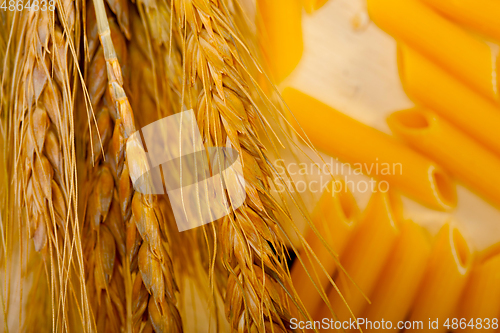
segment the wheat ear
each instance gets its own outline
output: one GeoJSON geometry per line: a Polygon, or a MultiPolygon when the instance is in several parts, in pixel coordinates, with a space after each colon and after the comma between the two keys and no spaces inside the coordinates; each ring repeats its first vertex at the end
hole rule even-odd
{"type": "Polygon", "coordinates": [[[68,331],[73,327],[84,326],[90,316],[85,290],[83,260],[80,238],[80,226],[77,214],[77,191],[73,117],[75,85],[78,69],[76,46],[79,42],[79,27],[75,26],[76,12],[75,3],[70,0],[55,2],[55,11],[23,11],[19,16],[20,42],[13,77],[15,90],[12,102],[11,134],[12,144],[12,169],[15,197],[13,211],[20,211],[19,217],[27,223],[29,237],[33,238],[34,249],[40,252],[45,261],[45,270],[50,287],[52,308],[52,331],[68,331]],[[70,316],[75,320],[69,321],[70,316]]]}
{"type": "Polygon", "coordinates": [[[110,161],[110,166],[117,184],[117,195],[126,226],[125,245],[125,254],[122,260],[124,264],[123,272],[126,292],[126,328],[127,332],[140,331],[143,327],[152,326],[156,332],[177,332],[182,331],[182,324],[179,313],[175,305],[175,294],[177,290],[167,243],[163,239],[159,228],[164,222],[161,218],[161,212],[156,198],[150,195],[144,195],[133,190],[128,171],[128,167],[137,168],[135,160],[128,163],[125,147],[126,139],[137,130],[133,111],[124,88],[124,82],[118,56],[115,50],[116,41],[112,36],[103,1],[95,0],[94,4],[96,16],[97,28],[100,38],[107,71],[107,84],[110,98],[116,113],[116,119],[109,149],[107,153],[110,161]],[[144,306],[136,306],[136,302],[134,290],[142,290],[137,286],[141,281],[151,295],[147,307],[149,318],[147,322],[142,322],[142,317],[139,313],[144,306]],[[139,271],[141,278],[137,279],[139,271]]]}
{"type": "Polygon", "coordinates": [[[226,146],[227,143],[238,151],[242,160],[247,199],[244,205],[220,221],[216,229],[220,260],[230,276],[225,290],[226,316],[234,330],[240,332],[288,331],[291,307],[290,300],[296,300],[288,271],[284,265],[286,254],[281,225],[277,218],[283,210],[270,194],[270,182],[274,172],[258,134],[265,120],[253,99],[259,97],[259,91],[241,57],[250,58],[249,48],[237,32],[226,4],[235,5],[231,2],[202,0],[198,1],[176,0],[174,4],[174,21],[182,35],[183,68],[184,72],[183,101],[187,107],[195,110],[200,130],[207,146],[226,146]]]}
{"type": "MultiPolygon", "coordinates": [[[[132,282],[128,274],[130,263],[126,255],[126,221],[130,220],[131,211],[132,187],[127,170],[127,166],[122,159],[125,141],[121,133],[119,116],[108,87],[107,67],[103,46],[98,44],[97,19],[92,3],[90,1],[87,16],[88,46],[88,58],[86,83],[93,112],[83,115],[81,121],[85,122],[90,114],[90,126],[83,144],[85,157],[85,164],[81,169],[88,186],[84,196],[85,218],[85,246],[88,290],[93,301],[92,305],[97,331],[132,332],[132,319],[128,315],[127,298],[132,292],[132,282]]],[[[116,55],[122,68],[127,66],[129,57],[126,39],[122,28],[120,28],[112,17],[108,22],[110,37],[116,47],[116,55]]],[[[129,17],[123,13],[120,17],[129,17]]]]}

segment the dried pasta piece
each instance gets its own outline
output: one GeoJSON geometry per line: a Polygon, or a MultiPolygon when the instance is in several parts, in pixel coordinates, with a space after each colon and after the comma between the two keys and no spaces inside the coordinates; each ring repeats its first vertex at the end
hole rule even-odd
{"type": "Polygon", "coordinates": [[[399,136],[411,146],[439,163],[457,178],[495,204],[500,205],[500,159],[495,155],[438,116],[422,108],[415,108],[396,112],[389,116],[387,120],[390,128],[399,136]]]}
{"type": "Polygon", "coordinates": [[[306,240],[317,260],[313,256],[310,251],[303,248],[299,254],[303,261],[304,265],[297,261],[294,265],[291,272],[292,280],[304,306],[312,315],[322,303],[322,296],[320,292],[324,292],[331,283],[329,278],[336,271],[338,259],[331,255],[341,256],[351,236],[359,216],[359,209],[351,193],[340,179],[331,182],[321,197],[314,210],[312,218],[316,231],[309,229],[306,235],[306,240]],[[318,235],[324,239],[322,241],[318,235]]]}
{"type": "MultiPolygon", "coordinates": [[[[372,295],[370,296],[371,304],[367,305],[361,317],[373,322],[383,320],[390,321],[394,324],[405,319],[411,308],[412,303],[416,297],[419,285],[425,273],[431,249],[431,244],[427,236],[422,227],[411,221],[406,221],[402,227],[401,233],[394,248],[391,252],[390,257],[377,283],[377,287],[372,295]]],[[[376,332],[375,328],[363,327],[363,332],[376,332]]]]}
{"type": "MultiPolygon", "coordinates": [[[[500,255],[499,253],[474,267],[472,271],[468,282],[460,302],[457,318],[465,318],[468,324],[472,318],[475,325],[479,317],[483,323],[483,331],[492,331],[484,328],[487,328],[486,319],[488,319],[490,328],[495,317],[497,321],[500,314],[500,255]]],[[[467,328],[459,331],[462,332],[474,332],[481,331],[481,329],[472,329],[469,325],[467,328]]]]}
{"type": "MultiPolygon", "coordinates": [[[[423,281],[419,288],[418,295],[413,307],[409,321],[423,321],[425,330],[427,322],[438,319],[439,323],[439,327],[432,332],[443,333],[448,330],[443,325],[446,319],[450,318],[456,307],[461,294],[466,284],[468,276],[471,270],[473,256],[469,246],[458,229],[447,222],[439,232],[435,241],[431,254],[431,258],[423,281]]],[[[405,333],[421,332],[422,328],[415,327],[412,329],[406,330],[405,333]]]]}
{"type": "Polygon", "coordinates": [[[263,45],[263,52],[274,78],[274,81],[278,83],[287,77],[295,68],[301,59],[303,51],[302,20],[302,6],[299,0],[257,0],[257,9],[260,16],[258,20],[258,33],[261,45],[263,45]]]}
{"type": "Polygon", "coordinates": [[[491,101],[470,89],[461,82],[410,47],[400,43],[398,55],[399,68],[401,80],[407,94],[419,104],[431,109],[446,119],[491,150],[500,156],[500,108],[491,101]]]}
{"type": "Polygon", "coordinates": [[[489,46],[484,42],[474,37],[462,29],[449,21],[418,0],[368,0],[368,11],[371,18],[378,26],[398,40],[411,46],[466,83],[482,94],[494,100],[499,100],[497,85],[498,81],[495,71],[500,60],[495,58],[489,46]]]}
{"type": "MultiPolygon", "coordinates": [[[[343,299],[334,287],[329,292],[329,299],[333,312],[339,321],[347,321],[351,318],[360,316],[363,309],[367,303],[366,296],[371,294],[376,287],[376,284],[394,245],[400,233],[398,217],[398,206],[402,204],[390,192],[375,192],[371,198],[361,220],[340,259],[340,263],[346,271],[340,271],[335,280],[343,299]],[[345,305],[346,301],[349,307],[345,305]]],[[[331,310],[325,305],[320,308],[315,319],[332,318],[331,310]]]]}
{"type": "Polygon", "coordinates": [[[321,102],[293,88],[286,88],[283,92],[282,96],[292,112],[295,120],[291,120],[292,124],[299,133],[305,132],[315,147],[343,160],[348,162],[354,167],[361,170],[366,174],[382,181],[387,181],[390,185],[399,188],[407,194],[420,202],[436,209],[447,210],[456,205],[456,197],[455,186],[447,174],[438,165],[407,147],[390,136],[357,121],[321,102]]]}
{"type": "Polygon", "coordinates": [[[480,33],[500,41],[500,27],[498,23],[500,16],[500,2],[493,0],[421,0],[441,13],[445,16],[461,25],[465,26],[480,33]]]}
{"type": "Polygon", "coordinates": [[[311,14],[325,5],[328,1],[329,0],[302,0],[302,3],[305,10],[308,14],[311,14]]]}

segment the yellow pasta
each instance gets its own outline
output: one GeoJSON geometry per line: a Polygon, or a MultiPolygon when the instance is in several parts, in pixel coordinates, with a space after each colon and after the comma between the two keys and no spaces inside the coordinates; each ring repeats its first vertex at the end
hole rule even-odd
{"type": "Polygon", "coordinates": [[[484,261],[491,257],[496,256],[494,255],[500,254],[500,243],[496,243],[477,251],[476,254],[477,260],[482,261],[484,261]]]}
{"type": "Polygon", "coordinates": [[[301,0],[257,0],[257,8],[260,15],[260,20],[258,25],[261,44],[265,46],[263,51],[272,73],[274,77],[275,82],[280,82],[288,76],[298,64],[302,56],[303,50],[302,25],[301,21],[302,9],[301,0]]]}
{"type": "MultiPolygon", "coordinates": [[[[399,235],[398,222],[393,209],[394,205],[401,205],[387,192],[375,192],[372,196],[357,228],[342,256],[340,262],[349,277],[340,271],[335,281],[342,295],[349,306],[349,310],[335,288],[329,290],[329,300],[335,314],[340,321],[349,320],[352,316],[350,310],[357,318],[367,302],[365,296],[370,294],[376,286],[376,282],[399,235]]],[[[315,319],[332,318],[332,314],[327,306],[323,305],[318,312],[315,319]]]]}
{"type": "Polygon", "coordinates": [[[411,46],[444,68],[448,71],[476,89],[482,94],[498,101],[497,80],[495,71],[498,60],[493,57],[491,49],[486,43],[475,38],[459,27],[450,22],[417,0],[368,0],[368,9],[371,19],[381,28],[399,40],[411,46]]]}
{"type": "MultiPolygon", "coordinates": [[[[395,326],[398,321],[403,321],[409,313],[417,291],[425,272],[431,249],[431,245],[429,240],[422,227],[410,221],[406,221],[403,225],[399,238],[384,269],[382,274],[378,280],[374,293],[370,298],[372,304],[367,305],[361,317],[371,322],[384,320],[391,321],[395,326]]],[[[377,332],[373,327],[366,326],[362,326],[363,332],[377,332]]]]}
{"type": "Polygon", "coordinates": [[[327,0],[302,0],[302,1],[304,8],[308,14],[310,14],[319,9],[327,2],[329,1],[327,0]]]}
{"type": "Polygon", "coordinates": [[[304,249],[299,254],[304,261],[305,269],[300,262],[296,261],[292,269],[292,278],[298,294],[309,313],[315,313],[322,300],[321,295],[316,288],[322,291],[327,289],[330,284],[329,277],[333,275],[337,266],[336,259],[332,257],[331,251],[338,256],[342,254],[344,248],[348,241],[359,215],[359,210],[355,201],[351,193],[347,189],[346,185],[341,181],[337,179],[342,189],[334,188],[336,182],[331,182],[328,186],[328,190],[322,195],[312,215],[312,219],[319,235],[321,235],[329,248],[328,249],[312,229],[307,232],[306,240],[319,260],[315,260],[310,253],[308,260],[308,255],[304,249]],[[322,264],[323,270],[319,264],[318,261],[322,264]],[[324,274],[323,268],[328,274],[324,274]],[[314,279],[311,281],[310,275],[314,279]]]}
{"type": "Polygon", "coordinates": [[[394,113],[388,117],[388,124],[391,129],[411,146],[438,162],[460,180],[492,202],[500,205],[500,159],[492,153],[471,139],[438,116],[421,108],[415,108],[394,113]]]}
{"type": "Polygon", "coordinates": [[[421,0],[434,8],[452,20],[460,24],[470,28],[499,41],[500,41],[500,27],[499,23],[500,19],[500,2],[496,0],[421,0]]]}
{"type": "Polygon", "coordinates": [[[500,109],[494,103],[472,90],[417,52],[404,44],[399,44],[398,57],[401,81],[408,95],[418,103],[435,111],[494,152],[500,155],[500,109]]]}
{"type": "Polygon", "coordinates": [[[293,114],[294,119],[290,116],[292,124],[300,134],[305,132],[315,147],[346,161],[356,168],[362,170],[365,174],[379,179],[397,187],[420,202],[437,209],[446,210],[456,205],[456,197],[455,186],[448,176],[441,168],[431,161],[407,147],[390,136],[361,123],[345,115],[323,103],[293,88],[286,88],[282,95],[293,114]]]}
{"type": "MultiPolygon", "coordinates": [[[[459,230],[447,223],[441,229],[438,234],[430,256],[429,264],[422,284],[420,285],[416,300],[413,306],[410,321],[422,321],[424,325],[424,332],[428,330],[429,318],[431,322],[438,320],[438,327],[429,331],[440,333],[448,331],[443,325],[446,319],[452,317],[466,283],[471,269],[472,257],[469,246],[461,234],[459,230]]],[[[416,332],[422,332],[422,329],[415,326],[410,330],[406,330],[405,333],[416,332]]]]}
{"type": "MultiPolygon", "coordinates": [[[[486,327],[487,318],[491,327],[493,317],[499,320],[500,312],[500,253],[473,268],[472,272],[461,300],[457,318],[464,318],[468,324],[472,318],[475,325],[480,317],[483,327],[486,327]]],[[[461,332],[494,331],[485,329],[483,330],[467,326],[467,328],[459,331],[461,332]]]]}

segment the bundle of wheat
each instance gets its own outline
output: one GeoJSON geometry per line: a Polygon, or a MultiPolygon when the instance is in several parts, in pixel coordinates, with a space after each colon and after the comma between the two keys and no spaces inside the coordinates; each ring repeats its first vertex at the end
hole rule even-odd
{"type": "MultiPolygon", "coordinates": [[[[45,288],[36,288],[41,282],[26,282],[35,307],[42,303],[52,310],[51,318],[38,321],[45,331],[122,332],[181,332],[194,314],[181,310],[182,284],[188,278],[211,282],[210,308],[216,319],[221,297],[225,304],[226,326],[237,332],[288,332],[292,312],[300,312],[307,317],[294,290],[286,263],[290,214],[281,197],[272,194],[276,172],[270,159],[279,140],[266,117],[270,114],[276,123],[280,116],[269,98],[257,83],[261,72],[253,36],[237,1],[189,0],[161,1],[95,0],[86,2],[58,1],[54,3],[54,11],[33,11],[7,14],[9,27],[0,39],[0,53],[13,68],[1,70],[2,126],[9,163],[3,168],[15,185],[13,192],[7,191],[8,220],[20,219],[27,230],[19,233],[20,244],[25,233],[31,238],[40,265],[34,276],[45,278],[45,288]],[[241,207],[233,207],[227,216],[203,227],[179,233],[168,197],[141,193],[135,190],[130,175],[140,172],[145,162],[128,158],[126,146],[128,138],[142,126],[187,109],[194,110],[204,147],[233,147],[239,154],[247,199],[241,207]]],[[[34,320],[24,320],[20,313],[19,326],[33,325],[34,320]]],[[[2,232],[3,241],[13,237],[2,232]]]]}

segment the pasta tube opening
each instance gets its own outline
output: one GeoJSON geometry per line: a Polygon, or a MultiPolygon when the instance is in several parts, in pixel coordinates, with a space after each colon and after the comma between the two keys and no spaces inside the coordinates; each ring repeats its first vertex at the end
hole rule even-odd
{"type": "Polygon", "coordinates": [[[457,196],[455,190],[454,184],[451,178],[445,173],[440,170],[436,169],[432,171],[433,184],[435,184],[435,189],[438,197],[445,205],[452,206],[457,202],[457,196]]]}
{"type": "Polygon", "coordinates": [[[393,116],[394,124],[405,127],[409,129],[419,130],[428,128],[430,126],[431,120],[427,119],[426,115],[422,114],[422,113],[415,109],[407,110],[395,113],[393,116]]]}
{"type": "Polygon", "coordinates": [[[458,229],[454,228],[451,234],[452,240],[451,238],[452,248],[452,253],[458,265],[457,266],[462,273],[465,273],[471,265],[472,261],[472,255],[466,241],[458,229]]]}

